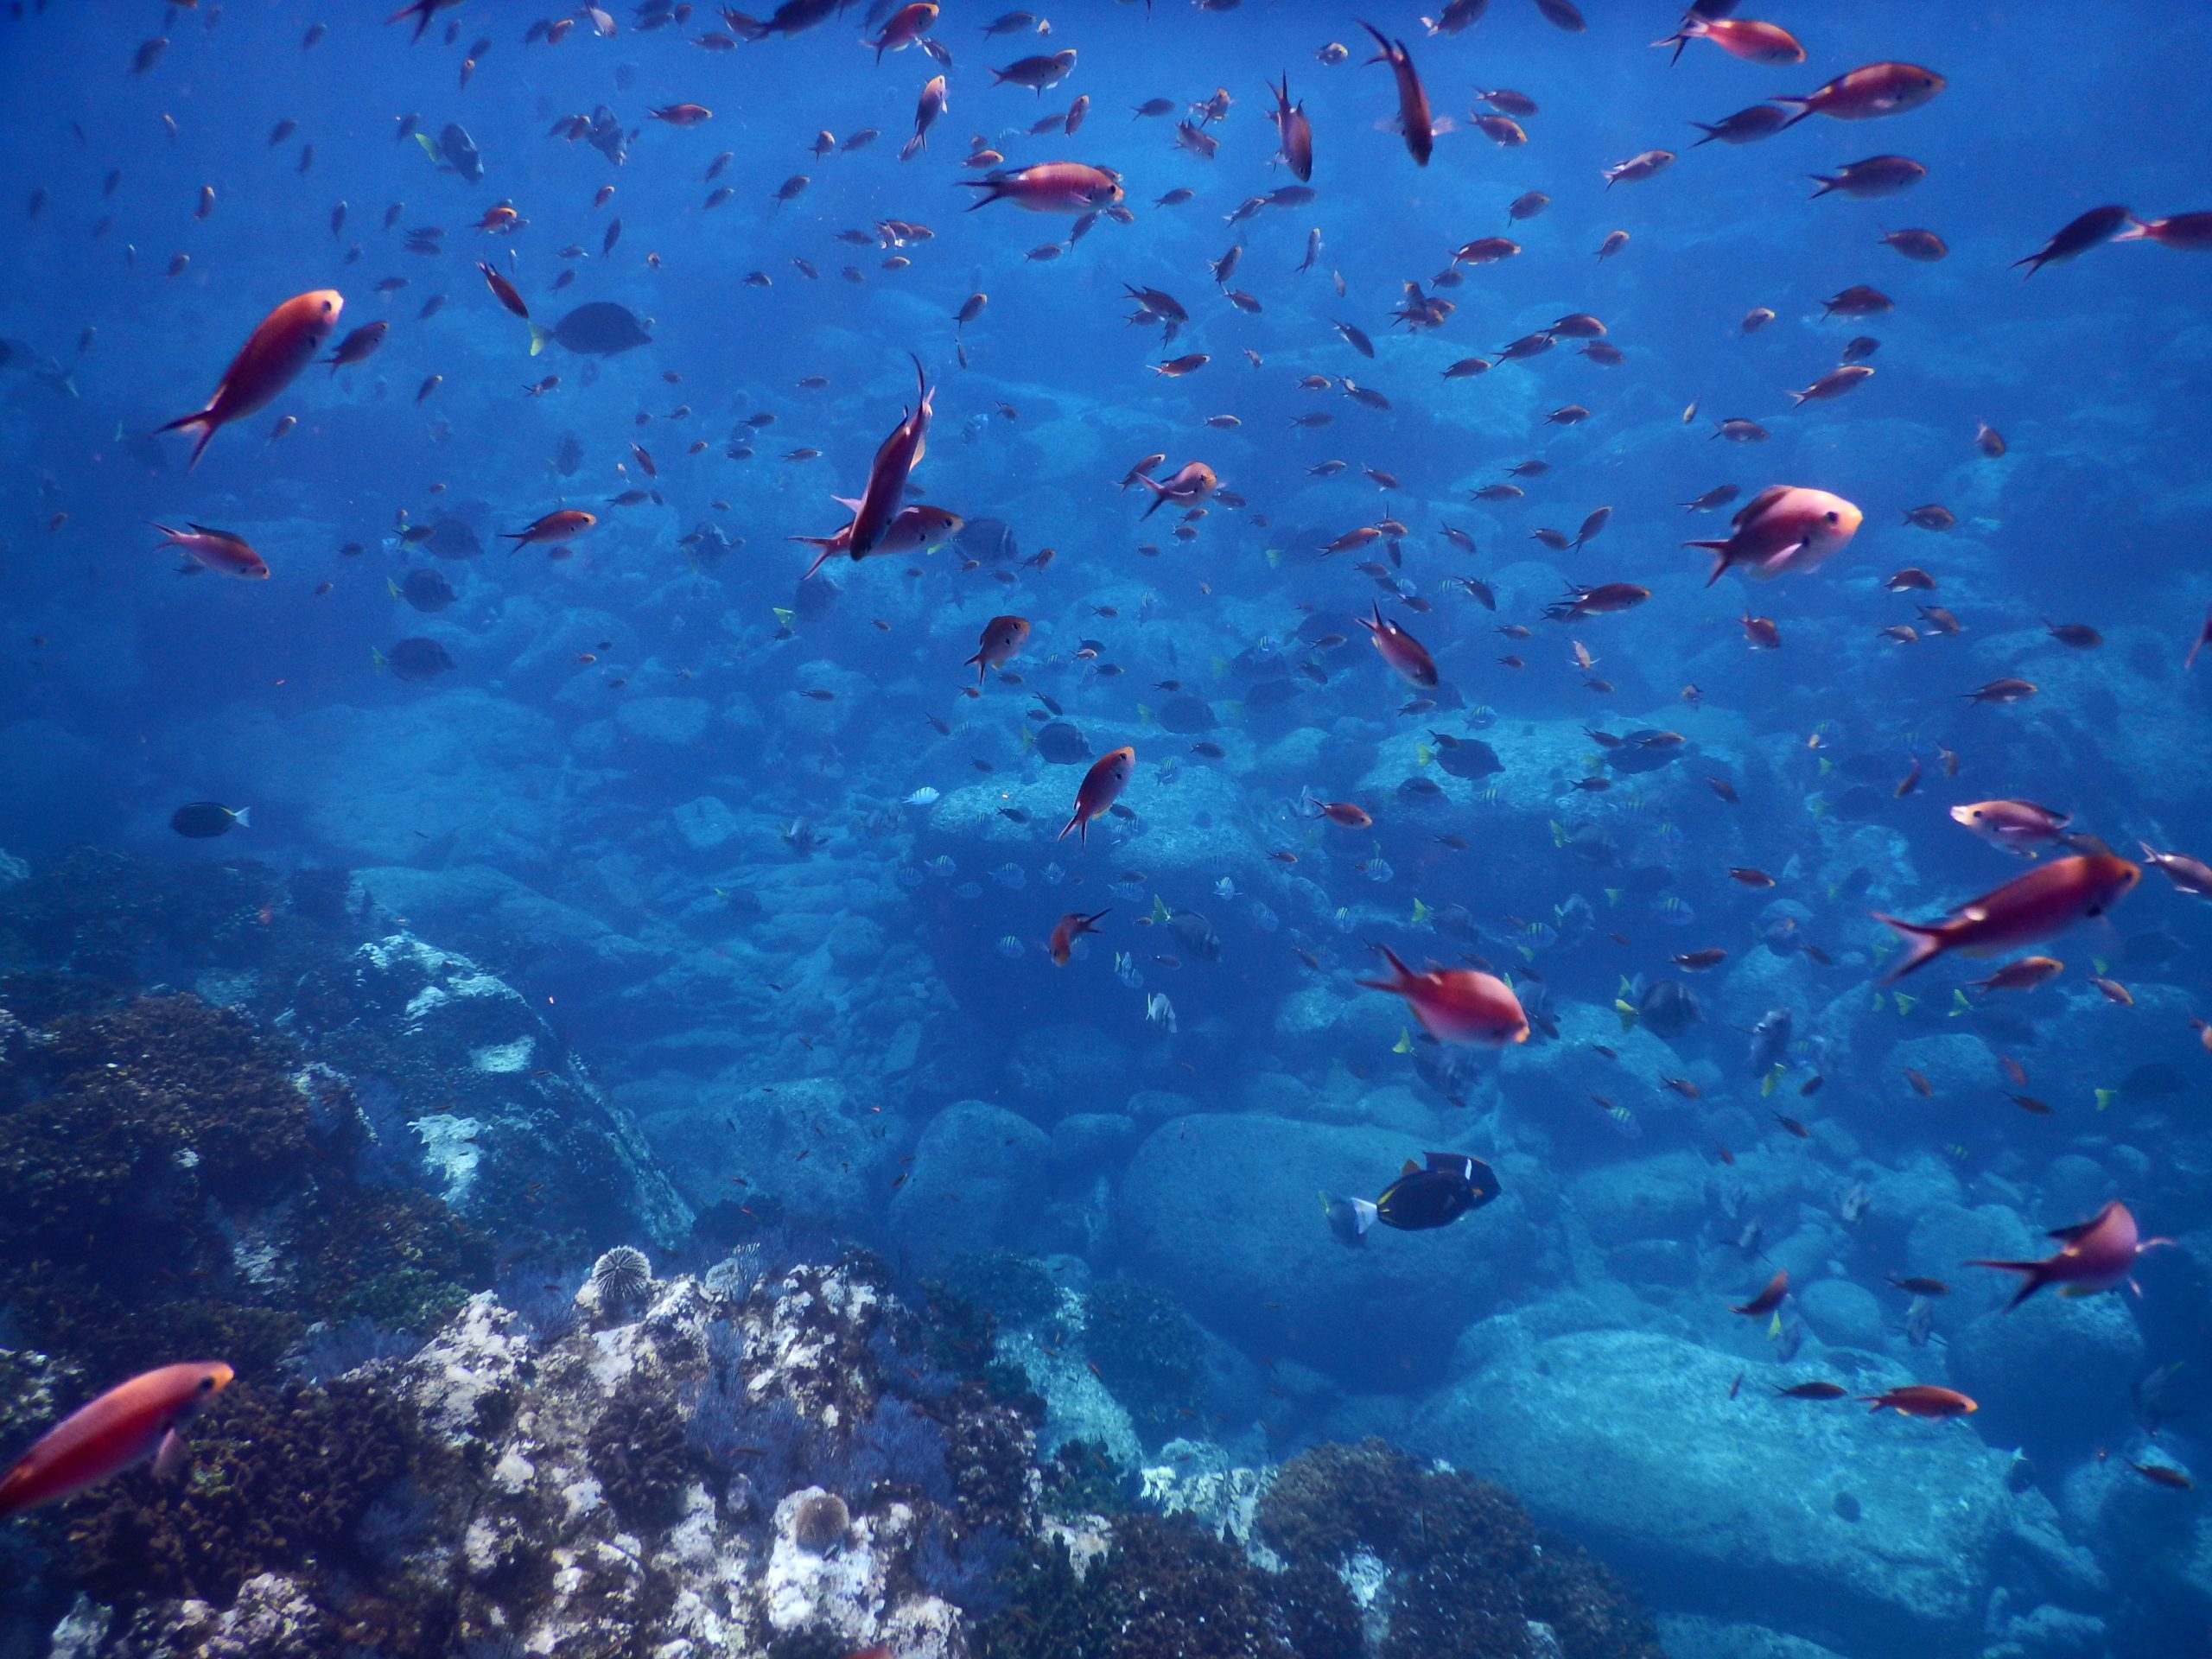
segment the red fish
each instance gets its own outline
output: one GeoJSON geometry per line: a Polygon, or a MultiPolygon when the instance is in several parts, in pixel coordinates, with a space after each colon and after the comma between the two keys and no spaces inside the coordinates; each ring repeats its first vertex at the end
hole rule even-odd
{"type": "Polygon", "coordinates": [[[1101,757],[1092,764],[1079,786],[1072,814],[1056,840],[1063,840],[1069,831],[1080,830],[1079,840],[1087,845],[1087,823],[1105,813],[1118,798],[1133,772],[1135,753],[1133,747],[1124,746],[1101,757]]]}
{"type": "Polygon", "coordinates": [[[1978,1410],[1978,1402],[1957,1391],[1931,1385],[1913,1384],[1891,1389],[1878,1395],[1857,1397],[1859,1402],[1870,1404],[1874,1413],[1892,1408],[1903,1414],[1939,1421],[1967,1414],[1978,1410]]]}
{"type": "Polygon", "coordinates": [[[253,331],[228,368],[204,408],[158,427],[157,432],[199,427],[200,432],[188,464],[194,467],[219,427],[251,415],[273,400],[316,355],[335,328],[345,302],[336,290],[316,290],[294,296],[272,310],[253,331]]]}
{"type": "Polygon", "coordinates": [[[1789,1274],[1786,1268],[1777,1270],[1759,1293],[1745,1304],[1732,1306],[1731,1312],[1745,1316],[1757,1317],[1771,1313],[1784,1300],[1789,1293],[1789,1274]]]}
{"type": "Polygon", "coordinates": [[[557,510],[543,515],[521,532],[504,532],[505,537],[517,542],[518,546],[537,543],[557,542],[589,529],[598,522],[594,515],[582,510],[557,510]]]}
{"type": "Polygon", "coordinates": [[[1428,1033],[1445,1044],[1496,1046],[1526,1041],[1530,1029],[1527,1016],[1511,988],[1496,976],[1469,969],[1433,970],[1417,974],[1386,947],[1376,946],[1393,972],[1390,980],[1355,982],[1364,988],[1387,991],[1403,997],[1417,1020],[1428,1033]]]}
{"type": "Polygon", "coordinates": [[[1277,106],[1272,116],[1278,128],[1281,156],[1295,177],[1302,182],[1310,182],[1313,168],[1313,134],[1310,122],[1304,111],[1302,100],[1294,106],[1288,98],[1287,72],[1279,88],[1271,88],[1276,94],[1277,106]]]}
{"type": "Polygon", "coordinates": [[[1403,41],[1394,41],[1364,21],[1361,25],[1375,40],[1380,50],[1368,63],[1387,62],[1393,69],[1399,100],[1401,130],[1407,149],[1419,166],[1427,166],[1433,148],[1434,124],[1426,93],[1403,41]]]}
{"type": "Polygon", "coordinates": [[[853,558],[862,558],[874,551],[902,507],[909,474],[922,458],[931,417],[932,393],[917,357],[913,359],[918,386],[917,401],[878,448],[847,543],[853,558]]]}
{"type": "Polygon", "coordinates": [[[1031,623],[1020,616],[1005,615],[992,618],[982,631],[978,651],[963,663],[978,666],[978,685],[982,685],[988,669],[1001,665],[1019,652],[1031,633],[1031,623]]]}
{"type": "Polygon", "coordinates": [[[188,1454],[176,1430],[233,1379],[232,1367],[220,1362],[197,1362],[164,1366],[134,1377],[98,1397],[47,1433],[0,1479],[0,1520],[67,1498],[151,1458],[159,1474],[173,1473],[188,1454]]]}
{"type": "Polygon", "coordinates": [[[1103,910],[1088,915],[1079,912],[1069,912],[1061,917],[1052,931],[1048,945],[1048,953],[1055,966],[1065,966],[1070,961],[1076,939],[1083,936],[1097,932],[1096,923],[1109,912],[1103,910]]]}
{"type": "Polygon", "coordinates": [[[2045,1285],[2059,1285],[2062,1295],[2086,1295],[2129,1284],[2135,1260],[2144,1250],[2174,1242],[2162,1237],[2142,1241],[2136,1221],[2124,1203],[2113,1199],[2089,1221],[2051,1230],[2049,1236],[2062,1242],[2062,1248],[2050,1257],[2030,1261],[1975,1259],[1968,1263],[2021,1274],[2024,1281],[2006,1309],[2015,1308],[2045,1285]]]}
{"type": "Polygon", "coordinates": [[[1811,94],[1801,97],[1777,95],[1769,101],[1796,111],[1784,127],[1816,114],[1840,120],[1866,119],[1901,113],[1926,104],[1945,89],[1945,78],[1923,67],[1901,62],[1880,62],[1857,68],[1825,84],[1811,94]]]}
{"type": "Polygon", "coordinates": [[[183,532],[156,523],[152,527],[168,538],[166,545],[176,547],[201,568],[250,580],[266,580],[271,573],[263,558],[241,536],[194,524],[183,532]]]}
{"type": "Polygon", "coordinates": [[[1440,677],[1435,664],[1425,646],[1395,622],[1381,617],[1378,602],[1375,607],[1373,619],[1354,619],[1369,630],[1372,642],[1387,664],[1409,683],[1421,689],[1433,689],[1439,684],[1440,677]]]}
{"type": "Polygon", "coordinates": [[[2133,887],[2142,874],[2139,866],[2112,855],[2083,855],[2056,860],[1955,909],[1943,922],[1917,925],[1877,912],[1874,917],[1902,935],[1910,946],[1904,959],[1884,982],[1895,982],[1943,952],[1960,950],[1974,955],[1993,955],[2053,937],[2079,920],[2102,916],[2133,887]]]}
{"type": "Polygon", "coordinates": [[[388,24],[412,16],[416,21],[412,41],[419,41],[438,11],[457,6],[461,0],[410,0],[410,3],[403,6],[388,18],[388,24]]]}
{"type": "Polygon", "coordinates": [[[2199,251],[2212,251],[2212,213],[2197,212],[2145,221],[2137,219],[2131,226],[2111,238],[2114,241],[2151,241],[2176,250],[2199,251]]]}
{"type": "Polygon", "coordinates": [[[918,99],[914,132],[899,151],[899,160],[906,161],[926,148],[926,131],[950,106],[945,77],[940,74],[927,82],[918,99]]]}
{"type": "Polygon", "coordinates": [[[2184,673],[2191,669],[2199,652],[2206,645],[2212,644],[2212,606],[2209,606],[2206,615],[2196,640],[2193,643],[2184,660],[2184,673]]]}

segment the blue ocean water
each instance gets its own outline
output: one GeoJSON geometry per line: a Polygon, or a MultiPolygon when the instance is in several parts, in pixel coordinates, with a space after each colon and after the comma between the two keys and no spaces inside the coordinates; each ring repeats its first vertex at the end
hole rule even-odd
{"type": "MultiPolygon", "coordinates": [[[[699,1274],[763,1217],[997,1314],[997,1357],[1042,1399],[1041,1446],[1092,1446],[1109,1485],[1246,1530],[1226,1493],[1306,1447],[1366,1438],[1495,1480],[1624,1579],[1678,1656],[2183,1655],[2212,1644],[2212,1529],[2190,1479],[2204,1457],[2208,1003],[2208,676],[2205,308],[2204,213],[2212,19],[2181,5],[1859,4],[1775,15],[1804,60],[1753,62],[1695,39],[1670,63],[1672,8],[1590,0],[1579,31],[1517,0],[1439,33],[1408,8],[1068,4],[1020,25],[952,3],[879,60],[862,5],[766,40],[703,6],[560,13],[472,0],[414,19],[210,1],[10,7],[0,254],[0,844],[11,884],[117,855],[115,883],[314,878],[333,949],[404,938],[472,965],[539,1024],[453,1039],[461,1073],[573,1069],[636,1187],[569,1192],[559,1225],[479,1214],[489,1252],[459,1292],[549,1251],[645,1244],[699,1274]],[[320,289],[388,334],[357,363],[305,368],[207,445],[154,429],[201,407],[264,316],[320,289]],[[903,499],[960,516],[944,544],[809,567],[915,403],[918,364],[933,414],[903,499]],[[1918,108],[1698,144],[1702,124],[1885,63],[1942,77],[1918,108]],[[2173,1246],[2008,1309],[2018,1277],[1969,1262],[2044,1257],[2113,1202],[2173,1246]],[[1770,486],[1827,493],[1864,521],[1825,557],[1707,579],[1740,510],[1739,566],[1801,545],[1756,516],[1770,486]],[[1911,971],[1878,912],[1929,923],[1978,898],[2024,924],[1911,971]],[[1481,1160],[1440,1227],[1359,1211],[1432,1153],[1481,1160]],[[1067,162],[1092,168],[1089,213],[972,200],[984,174],[1067,162]],[[1405,45],[1440,127],[1418,167],[1363,18],[1405,45]],[[251,544],[267,580],[196,567],[146,526],[215,526],[251,544]],[[1812,194],[1842,166],[1891,156],[1925,170],[1889,194],[1812,194]],[[1270,83],[1312,122],[1310,187],[1281,162],[1270,83]],[[2101,204],[2121,205],[2079,253],[2024,276],[2017,264],[2101,204]],[[1976,1408],[1934,1420],[1859,1403],[1906,1385],[1955,1390],[1976,1408]],[[1127,783],[1073,834],[1086,769],[1126,744],[1127,783]],[[2057,889],[2117,855],[2140,880],[2094,901],[2057,889]],[[1075,63],[1041,93],[988,72],[1066,50],[1075,63]],[[1152,510],[1151,488],[1195,461],[1218,488],[1152,510]],[[1450,977],[1392,995],[1379,948],[1450,977]],[[970,677],[988,627],[1024,619],[1019,649],[970,677]],[[948,105],[908,160],[918,96],[941,73],[948,105]],[[1382,621],[1425,648],[1433,676],[1394,671],[1382,621]],[[2013,802],[2009,845],[1961,815],[2013,802]],[[594,517],[566,536],[516,539],[544,514],[594,517]]],[[[27,920],[10,923],[0,1015],[63,1006],[43,975],[238,1002],[276,1033],[316,1030],[299,962],[253,946],[253,904],[176,938],[125,912],[98,971],[27,920]]],[[[483,1111],[410,1096],[400,1174],[469,1215],[483,1111]]],[[[124,1375],[91,1368],[54,1398],[63,1411],[124,1375]]]]}

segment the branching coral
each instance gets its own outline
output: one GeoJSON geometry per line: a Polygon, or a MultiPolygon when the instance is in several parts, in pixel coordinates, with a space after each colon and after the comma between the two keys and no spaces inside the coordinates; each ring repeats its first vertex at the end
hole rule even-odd
{"type": "Polygon", "coordinates": [[[1259,1502],[1255,1520],[1260,1538],[1287,1560],[1294,1574],[1310,1567],[1331,1571],[1363,1549],[1389,1568],[1389,1625],[1378,1659],[1525,1659],[1533,1650],[1527,1625],[1533,1620],[1550,1625],[1567,1659],[1658,1659],[1649,1619],[1614,1580],[1570,1543],[1547,1539],[1540,1551],[1535,1529],[1520,1504],[1503,1489],[1457,1471],[1425,1469],[1379,1440],[1351,1446],[1322,1446],[1290,1460],[1259,1502]]]}
{"type": "Polygon", "coordinates": [[[616,1391],[587,1436],[587,1452],[590,1467],[619,1517],[633,1525],[664,1527],[676,1517],[685,1484],[692,1478],[694,1465],[687,1446],[682,1416],[664,1390],[634,1375],[616,1391]]]}
{"type": "Polygon", "coordinates": [[[191,1430],[192,1465],[181,1481],[164,1482],[145,1469],[119,1478],[69,1516],[67,1523],[78,1584],[110,1603],[185,1595],[226,1604],[244,1580],[260,1573],[353,1559],[353,1528],[378,1494],[403,1475],[423,1446],[409,1409],[374,1380],[348,1380],[321,1387],[299,1385],[276,1392],[246,1381],[233,1384],[191,1430]]]}
{"type": "Polygon", "coordinates": [[[981,1659],[1298,1659],[1279,1626],[1268,1579],[1235,1547],[1207,1534],[1187,1518],[1129,1515],[1116,1522],[1109,1554],[1078,1577],[1063,1544],[1039,1549],[1007,1575],[1013,1598],[1006,1611],[986,1622],[978,1635],[981,1659]]]}
{"type": "Polygon", "coordinates": [[[1255,1521],[1262,1540],[1287,1560],[1311,1556],[1335,1566],[1363,1547],[1385,1558],[1395,1554],[1411,1511],[1406,1497],[1420,1471],[1411,1459],[1379,1439],[1370,1438],[1352,1446],[1325,1444],[1313,1448],[1286,1463],[1258,1502],[1255,1521]]]}
{"type": "Polygon", "coordinates": [[[1085,1337],[1086,1350],[1109,1389],[1141,1427],[1156,1437],[1176,1430],[1202,1404],[1205,1372],[1203,1332],[1174,1300],[1143,1281],[1116,1279],[1098,1283],[1090,1293],[1090,1319],[1085,1337]]]}

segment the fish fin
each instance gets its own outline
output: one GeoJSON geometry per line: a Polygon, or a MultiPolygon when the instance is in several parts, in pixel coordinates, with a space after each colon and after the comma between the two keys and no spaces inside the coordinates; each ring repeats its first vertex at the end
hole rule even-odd
{"type": "Polygon", "coordinates": [[[553,338],[552,332],[533,321],[528,323],[530,333],[530,346],[529,354],[533,357],[541,354],[547,341],[553,338]]]}
{"type": "Polygon", "coordinates": [[[1905,940],[1909,948],[1904,959],[1885,978],[1885,982],[1891,982],[1913,971],[1942,951],[1945,931],[1942,925],[1928,925],[1910,923],[1875,912],[1872,918],[1891,928],[1905,940]]]}
{"type": "Polygon", "coordinates": [[[232,812],[231,816],[237,825],[243,827],[251,827],[250,808],[240,808],[232,812]]]}
{"type": "Polygon", "coordinates": [[[2013,1310],[2049,1281],[2048,1268],[2044,1262],[1990,1259],[1970,1259],[1965,1265],[1975,1265],[2024,1274],[2023,1285],[2006,1306],[2005,1313],[2013,1310]]]}
{"type": "Polygon", "coordinates": [[[1686,542],[1683,545],[1713,551],[1716,556],[1713,568],[1708,577],[1707,587],[1713,585],[1728,567],[1729,562],[1726,552],[1729,544],[1727,541],[1704,540],[1686,542]]]}
{"type": "Polygon", "coordinates": [[[157,1478],[166,1479],[174,1478],[180,1473],[189,1459],[189,1449],[182,1440],[172,1427],[164,1433],[159,1442],[153,1463],[154,1472],[157,1478]]]}

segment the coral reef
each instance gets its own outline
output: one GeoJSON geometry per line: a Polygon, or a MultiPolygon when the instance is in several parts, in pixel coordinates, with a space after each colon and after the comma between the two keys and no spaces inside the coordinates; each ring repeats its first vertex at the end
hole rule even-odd
{"type": "Polygon", "coordinates": [[[184,1597],[227,1605],[249,1578],[315,1564],[326,1571],[361,1564],[353,1532],[372,1502],[410,1469],[426,1473],[428,1450],[410,1409],[379,1378],[372,1376],[271,1389],[243,1381],[228,1389],[191,1431],[192,1468],[185,1482],[165,1482],[146,1469],[126,1474],[68,1514],[66,1523],[75,1582],[99,1600],[136,1603],[184,1597]]]}
{"type": "Polygon", "coordinates": [[[1140,1279],[1111,1279],[1096,1283],[1089,1293],[1084,1339],[1086,1351],[1105,1383],[1141,1429],[1154,1439],[1176,1431],[1203,1402],[1205,1373],[1203,1332],[1170,1295],[1140,1279]]]}
{"type": "MultiPolygon", "coordinates": [[[[1252,1516],[1249,1554],[1233,1518],[1218,1532],[1191,1514],[1123,1514],[1107,1522],[1047,1530],[1009,1579],[1010,1605],[981,1626],[978,1646],[985,1659],[1142,1659],[1171,1655],[1223,1656],[1224,1659],[1661,1659],[1651,1622],[1624,1589],[1566,1540],[1542,1539],[1514,1497],[1499,1488],[1446,1469],[1426,1469],[1382,1441],[1372,1439],[1353,1446],[1322,1445],[1274,1471],[1252,1516]]],[[[1179,1490],[1155,1494],[1172,1509],[1184,1505],[1179,1490]]]]}

